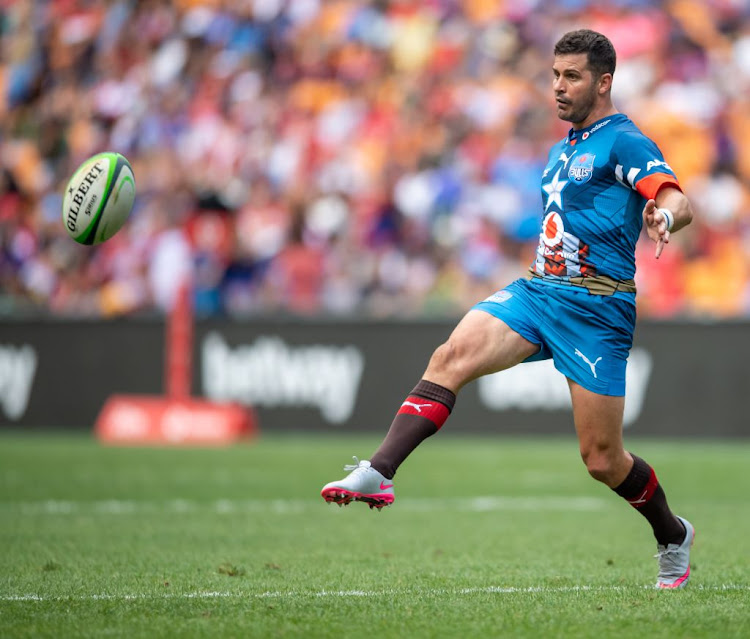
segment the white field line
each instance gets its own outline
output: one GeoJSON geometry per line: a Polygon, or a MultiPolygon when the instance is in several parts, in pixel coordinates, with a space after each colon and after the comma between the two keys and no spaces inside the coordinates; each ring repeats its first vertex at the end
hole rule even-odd
{"type": "MultiPolygon", "coordinates": [[[[178,499],[161,501],[114,500],[92,501],[52,500],[16,502],[0,502],[0,512],[24,515],[77,515],[81,514],[126,515],[149,513],[198,513],[231,514],[258,513],[283,515],[306,513],[324,508],[326,504],[321,500],[274,499],[270,500],[237,500],[223,499],[207,502],[178,499]]],[[[474,496],[461,498],[406,498],[397,500],[397,505],[410,512],[456,511],[469,512],[517,511],[597,511],[606,509],[610,505],[607,500],[590,497],[529,497],[507,496],[474,496]]],[[[334,512],[340,509],[331,507],[334,512]]]]}
{"type": "MultiPolygon", "coordinates": [[[[9,602],[48,602],[79,601],[112,601],[180,599],[243,599],[354,598],[389,598],[395,596],[418,596],[445,597],[480,594],[548,594],[614,592],[653,590],[653,586],[649,585],[628,587],[619,585],[603,586],[580,586],[546,587],[533,587],[493,586],[451,589],[428,589],[414,588],[410,589],[298,591],[226,592],[212,591],[180,593],[95,594],[60,596],[48,596],[35,594],[19,595],[0,595],[0,601],[9,602]]],[[[706,592],[750,591],[750,584],[723,584],[719,585],[689,585],[688,590],[706,592]]]]}

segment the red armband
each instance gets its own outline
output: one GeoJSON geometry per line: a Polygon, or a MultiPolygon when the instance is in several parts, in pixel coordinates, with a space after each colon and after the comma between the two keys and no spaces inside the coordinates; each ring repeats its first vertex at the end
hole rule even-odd
{"type": "Polygon", "coordinates": [[[669,186],[683,192],[676,178],[670,174],[660,173],[654,173],[643,178],[634,185],[636,189],[641,195],[647,199],[655,199],[659,191],[663,188],[669,186]]]}

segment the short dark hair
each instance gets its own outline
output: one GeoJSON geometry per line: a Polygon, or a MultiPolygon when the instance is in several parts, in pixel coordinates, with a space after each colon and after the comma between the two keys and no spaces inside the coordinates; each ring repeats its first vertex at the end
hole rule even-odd
{"type": "Polygon", "coordinates": [[[616,63],[616,52],[610,40],[602,34],[588,29],[582,29],[566,33],[557,42],[554,49],[554,56],[562,55],[586,53],[589,68],[597,77],[607,73],[614,74],[616,63]]]}

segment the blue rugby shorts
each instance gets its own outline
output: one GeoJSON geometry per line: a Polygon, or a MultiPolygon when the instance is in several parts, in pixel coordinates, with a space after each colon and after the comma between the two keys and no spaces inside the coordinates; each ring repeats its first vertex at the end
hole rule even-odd
{"type": "Polygon", "coordinates": [[[497,317],[527,340],[540,346],[540,352],[524,361],[552,359],[557,370],[590,391],[601,395],[624,396],[627,359],[632,346],[636,315],[634,297],[605,296],[592,294],[583,288],[549,284],[536,280],[519,279],[473,307],[497,317]]]}

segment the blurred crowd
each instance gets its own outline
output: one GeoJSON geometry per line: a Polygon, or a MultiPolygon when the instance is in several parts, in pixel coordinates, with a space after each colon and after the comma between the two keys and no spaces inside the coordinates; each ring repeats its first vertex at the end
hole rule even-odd
{"type": "Polygon", "coordinates": [[[565,135],[569,125],[556,119],[551,88],[552,48],[564,31],[585,26],[606,33],[618,49],[614,103],[658,143],[692,201],[698,217],[692,226],[676,235],[659,261],[653,259],[653,244],[643,237],[638,252],[639,316],[720,318],[750,316],[750,91],[750,4],[741,0],[423,0],[178,0],[174,1],[0,0],[0,314],[38,310],[64,316],[113,316],[168,310],[182,281],[191,281],[198,314],[240,316],[268,313],[362,315],[381,317],[456,315],[525,271],[533,258],[541,219],[540,179],[549,146],[565,135]],[[62,192],[72,172],[85,158],[104,149],[123,153],[133,165],[138,194],[132,215],[119,235],[97,247],[79,246],[68,236],[61,222],[62,192]]]}

